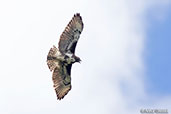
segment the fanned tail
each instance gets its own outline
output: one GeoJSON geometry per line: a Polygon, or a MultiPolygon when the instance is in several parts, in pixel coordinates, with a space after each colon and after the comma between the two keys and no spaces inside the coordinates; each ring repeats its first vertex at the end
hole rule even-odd
{"type": "Polygon", "coordinates": [[[51,70],[49,71],[53,71],[58,65],[58,62],[55,61],[55,59],[58,53],[58,50],[54,45],[53,48],[51,48],[48,54],[47,58],[47,62],[48,68],[51,70]]]}

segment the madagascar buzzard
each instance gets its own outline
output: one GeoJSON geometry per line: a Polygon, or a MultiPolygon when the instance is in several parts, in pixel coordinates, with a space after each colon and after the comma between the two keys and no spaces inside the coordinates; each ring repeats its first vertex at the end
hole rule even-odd
{"type": "Polygon", "coordinates": [[[48,54],[47,59],[47,64],[51,72],[52,71],[53,71],[52,78],[54,85],[53,84],[57,97],[57,99],[60,100],[71,90],[71,68],[73,63],[81,61],[79,57],[75,56],[75,49],[81,33],[83,29],[83,24],[82,19],[79,13],[75,14],[61,35],[60,38],[58,45],[58,49],[54,46],[51,48],[48,54]]]}

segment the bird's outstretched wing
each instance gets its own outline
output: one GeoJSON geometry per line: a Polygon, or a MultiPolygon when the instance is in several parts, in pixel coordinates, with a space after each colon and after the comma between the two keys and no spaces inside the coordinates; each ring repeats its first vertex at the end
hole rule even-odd
{"type": "Polygon", "coordinates": [[[54,88],[57,96],[57,99],[60,100],[71,90],[71,76],[69,75],[67,70],[71,70],[72,69],[67,69],[67,66],[61,64],[61,65],[58,66],[60,67],[56,67],[53,72],[52,79],[54,84],[54,88]]]}
{"type": "Polygon", "coordinates": [[[66,63],[62,60],[65,59],[61,55],[58,49],[54,46],[52,47],[54,48],[51,48],[48,54],[47,59],[47,64],[51,72],[52,71],[53,71],[52,78],[54,86],[55,91],[57,96],[57,99],[61,100],[71,89],[71,70],[72,64],[64,64],[66,63]]]}
{"type": "Polygon", "coordinates": [[[82,19],[79,13],[75,14],[74,16],[66,27],[62,34],[61,34],[59,43],[59,47],[58,47],[60,52],[63,54],[67,53],[69,52],[74,54],[75,53],[75,49],[81,33],[83,29],[83,24],[82,19]]]}

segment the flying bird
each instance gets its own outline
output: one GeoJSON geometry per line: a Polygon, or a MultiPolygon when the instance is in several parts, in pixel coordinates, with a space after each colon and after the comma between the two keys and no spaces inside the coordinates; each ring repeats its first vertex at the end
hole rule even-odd
{"type": "Polygon", "coordinates": [[[51,48],[47,56],[47,64],[49,69],[53,72],[52,76],[53,86],[55,90],[57,97],[58,101],[59,100],[63,99],[66,94],[71,90],[71,72],[72,64],[74,64],[76,62],[80,62],[81,60],[80,58],[75,55],[75,49],[81,33],[83,29],[83,25],[82,18],[79,13],[76,13],[66,27],[60,37],[59,43],[58,44],[58,48],[57,48],[54,46],[51,48]]]}

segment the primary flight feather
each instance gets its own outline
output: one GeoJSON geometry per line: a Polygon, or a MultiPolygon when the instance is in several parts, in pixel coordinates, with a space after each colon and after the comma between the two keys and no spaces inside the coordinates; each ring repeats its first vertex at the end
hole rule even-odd
{"type": "Polygon", "coordinates": [[[71,70],[72,64],[74,64],[76,62],[80,62],[81,60],[80,58],[75,55],[75,49],[81,33],[83,29],[83,24],[82,19],[79,13],[75,14],[61,35],[60,38],[58,45],[58,49],[54,46],[51,48],[48,54],[47,59],[47,64],[51,72],[52,71],[53,71],[52,78],[54,84],[54,88],[57,96],[57,99],[60,100],[71,90],[71,70]]]}

